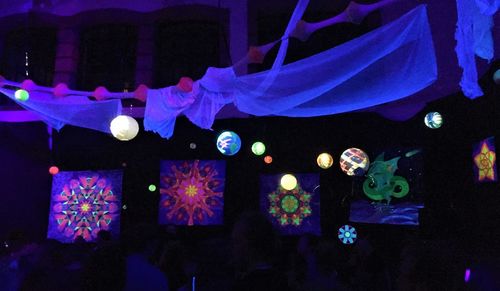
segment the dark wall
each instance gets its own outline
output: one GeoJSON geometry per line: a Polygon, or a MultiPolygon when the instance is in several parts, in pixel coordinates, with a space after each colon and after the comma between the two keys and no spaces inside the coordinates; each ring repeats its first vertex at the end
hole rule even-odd
{"type": "Polygon", "coordinates": [[[50,153],[48,147],[48,139],[47,126],[41,123],[31,123],[19,124],[1,123],[0,128],[0,196],[0,238],[5,238],[10,232],[23,232],[28,239],[36,239],[45,238],[48,220],[48,210],[50,197],[49,193],[50,189],[51,177],[47,171],[50,164],[50,153]]]}

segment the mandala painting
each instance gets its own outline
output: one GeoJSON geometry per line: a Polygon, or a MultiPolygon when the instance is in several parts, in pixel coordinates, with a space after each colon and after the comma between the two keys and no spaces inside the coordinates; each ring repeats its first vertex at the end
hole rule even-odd
{"type": "Polygon", "coordinates": [[[480,182],[492,182],[497,181],[496,156],[494,141],[494,136],[483,140],[474,146],[473,156],[474,168],[475,181],[480,182]]]}
{"type": "Polygon", "coordinates": [[[319,198],[319,175],[315,174],[295,174],[298,182],[296,188],[289,190],[284,189],[280,184],[280,180],[283,175],[262,175],[260,180],[261,184],[261,189],[260,202],[261,210],[281,233],[287,235],[298,235],[308,233],[320,234],[320,218],[319,213],[320,209],[319,198]]]}
{"type": "Polygon", "coordinates": [[[223,195],[225,184],[225,161],[205,161],[196,160],[192,161],[161,161],[160,186],[160,191],[159,220],[160,224],[189,225],[218,225],[223,224],[223,206],[224,204],[223,195]]]}
{"type": "Polygon", "coordinates": [[[86,171],[81,171],[77,172],[61,172],[54,176],[53,180],[48,231],[48,238],[55,239],[65,243],[73,242],[76,238],[81,236],[87,241],[94,241],[99,231],[102,230],[110,231],[112,235],[117,236],[119,232],[120,224],[120,216],[122,184],[122,171],[100,171],[96,172],[86,171]]]}

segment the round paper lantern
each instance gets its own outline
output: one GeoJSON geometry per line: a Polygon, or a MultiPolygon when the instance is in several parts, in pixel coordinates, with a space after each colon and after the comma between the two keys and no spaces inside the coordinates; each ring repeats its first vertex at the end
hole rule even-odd
{"type": "Polygon", "coordinates": [[[317,163],[319,167],[323,169],[327,169],[331,167],[333,164],[333,157],[328,153],[321,153],[317,158],[317,163]]]}
{"type": "Polygon", "coordinates": [[[247,54],[250,62],[252,63],[256,63],[260,64],[264,62],[263,61],[265,57],[265,52],[264,52],[258,47],[254,46],[250,46],[247,54]]]}
{"type": "Polygon", "coordinates": [[[110,129],[113,136],[117,139],[123,141],[128,141],[136,137],[138,133],[139,129],[139,125],[135,119],[129,116],[125,115],[119,115],[113,119],[110,125],[110,129]]]}
{"type": "Polygon", "coordinates": [[[98,86],[94,91],[92,95],[96,100],[100,101],[105,100],[110,93],[104,86],[98,86]]]}
{"type": "Polygon", "coordinates": [[[355,228],[349,225],[345,225],[340,228],[339,227],[338,236],[339,240],[344,244],[352,244],[356,241],[357,237],[357,233],[355,228]]]}
{"type": "Polygon", "coordinates": [[[500,85],[500,70],[496,70],[493,76],[493,78],[494,82],[498,85],[500,85]]]}
{"type": "Polygon", "coordinates": [[[18,89],[15,93],[14,95],[15,99],[19,101],[23,101],[23,102],[28,100],[29,99],[29,95],[28,91],[27,91],[23,89],[18,89]]]}
{"type": "Polygon", "coordinates": [[[443,120],[441,114],[437,112],[431,112],[427,114],[424,119],[424,122],[426,126],[432,129],[436,129],[441,127],[443,122],[443,120]]]}
{"type": "Polygon", "coordinates": [[[54,88],[53,92],[54,96],[58,97],[59,98],[65,97],[69,93],[69,89],[67,85],[64,83],[60,83],[54,88]]]}
{"type": "Polygon", "coordinates": [[[151,192],[157,191],[156,190],[156,185],[152,184],[148,186],[148,190],[151,192]]]}
{"type": "Polygon", "coordinates": [[[134,92],[134,98],[143,102],[146,102],[147,98],[148,87],[146,85],[142,84],[140,84],[134,92]]]}
{"type": "Polygon", "coordinates": [[[59,170],[57,166],[52,166],[49,168],[49,172],[51,175],[55,175],[59,173],[59,170]]]}
{"type": "Polygon", "coordinates": [[[194,142],[190,143],[189,147],[191,148],[189,149],[194,149],[192,150],[196,149],[197,146],[196,143],[192,143],[194,142]]]}
{"type": "Polygon", "coordinates": [[[265,144],[259,141],[254,143],[253,142],[251,149],[254,154],[258,156],[264,154],[266,149],[265,144]]]}
{"type": "Polygon", "coordinates": [[[285,174],[281,179],[280,183],[282,188],[283,188],[286,190],[292,190],[296,188],[297,186],[297,180],[295,176],[290,174],[285,174]]]}
{"type": "Polygon", "coordinates": [[[231,131],[224,131],[218,136],[217,143],[217,148],[222,154],[230,156],[234,155],[240,150],[241,146],[241,140],[239,136],[235,133],[231,131]]]}
{"type": "Polygon", "coordinates": [[[193,83],[194,83],[192,79],[188,77],[181,77],[177,85],[176,86],[179,90],[185,93],[191,92],[193,87],[193,83]]]}
{"type": "Polygon", "coordinates": [[[368,155],[363,151],[357,148],[349,148],[343,152],[340,158],[340,166],[343,172],[350,176],[361,176],[366,172],[369,167],[370,163],[368,155]]]}
{"type": "Polygon", "coordinates": [[[37,86],[32,80],[28,79],[25,79],[21,84],[21,88],[29,92],[34,91],[37,86]]]}
{"type": "Polygon", "coordinates": [[[264,157],[264,161],[266,164],[270,164],[274,161],[273,160],[272,156],[268,155],[264,157]]]}

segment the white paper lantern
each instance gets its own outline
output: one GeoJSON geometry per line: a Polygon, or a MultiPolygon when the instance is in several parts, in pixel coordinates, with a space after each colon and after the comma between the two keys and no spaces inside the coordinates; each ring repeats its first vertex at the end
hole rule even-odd
{"type": "Polygon", "coordinates": [[[281,186],[286,190],[288,190],[290,191],[296,188],[297,186],[297,180],[295,176],[291,174],[286,174],[281,178],[280,182],[281,186]]]}
{"type": "Polygon", "coordinates": [[[119,115],[112,120],[110,125],[110,129],[113,136],[117,139],[123,141],[128,141],[136,137],[138,133],[139,129],[139,125],[135,119],[129,116],[125,115],[119,115]]]}

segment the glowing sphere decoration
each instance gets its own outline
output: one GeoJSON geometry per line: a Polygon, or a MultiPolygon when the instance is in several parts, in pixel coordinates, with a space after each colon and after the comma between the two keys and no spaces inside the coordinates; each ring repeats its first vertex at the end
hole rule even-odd
{"type": "Polygon", "coordinates": [[[323,169],[327,169],[331,167],[333,164],[333,157],[328,153],[321,153],[317,158],[317,163],[319,167],[323,169]]]}
{"type": "Polygon", "coordinates": [[[20,89],[16,91],[14,95],[15,99],[19,101],[23,101],[23,102],[28,100],[29,99],[29,95],[28,91],[27,91],[23,89],[20,89]]]}
{"type": "Polygon", "coordinates": [[[291,174],[285,174],[281,179],[280,183],[281,187],[285,189],[286,190],[290,190],[288,191],[295,189],[297,186],[297,180],[295,176],[291,174]]]}
{"type": "Polygon", "coordinates": [[[500,85],[500,69],[498,70],[496,70],[493,76],[493,78],[494,82],[498,85],[500,85]]]}
{"type": "Polygon", "coordinates": [[[273,160],[272,156],[268,155],[264,157],[264,161],[266,164],[270,164],[274,161],[273,160]]]}
{"type": "Polygon", "coordinates": [[[241,140],[239,136],[234,132],[230,131],[224,131],[218,136],[217,141],[217,148],[222,154],[230,156],[234,155],[240,150],[241,146],[241,140]]]}
{"type": "Polygon", "coordinates": [[[361,176],[368,170],[370,163],[368,155],[360,149],[356,148],[349,148],[343,152],[340,158],[340,166],[343,172],[350,176],[361,176]]]}
{"type": "Polygon", "coordinates": [[[259,156],[265,153],[266,148],[265,144],[259,141],[254,143],[253,142],[251,149],[254,154],[258,156],[259,156]]]}
{"type": "Polygon", "coordinates": [[[137,136],[139,130],[139,126],[136,120],[130,116],[124,115],[119,115],[112,120],[110,125],[110,129],[113,136],[117,139],[121,141],[127,141],[131,140],[137,136]]]}
{"type": "Polygon", "coordinates": [[[355,228],[349,225],[345,225],[341,227],[340,227],[338,231],[338,237],[340,241],[344,244],[352,244],[356,241],[357,237],[357,233],[355,228]]]}
{"type": "Polygon", "coordinates": [[[424,119],[424,122],[426,126],[432,129],[436,129],[441,127],[443,123],[443,119],[440,113],[436,112],[431,112],[427,114],[424,119]]]}
{"type": "Polygon", "coordinates": [[[49,168],[49,172],[51,175],[55,175],[59,173],[59,168],[56,166],[52,166],[49,168]]]}
{"type": "Polygon", "coordinates": [[[152,184],[148,186],[148,190],[151,192],[157,191],[155,190],[157,189],[156,185],[152,184]]]}

